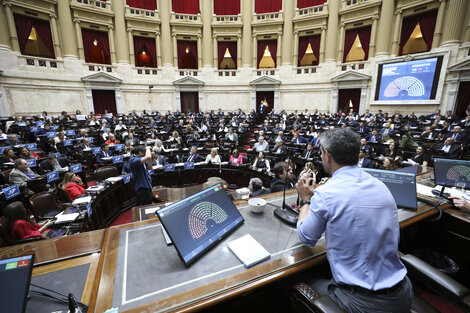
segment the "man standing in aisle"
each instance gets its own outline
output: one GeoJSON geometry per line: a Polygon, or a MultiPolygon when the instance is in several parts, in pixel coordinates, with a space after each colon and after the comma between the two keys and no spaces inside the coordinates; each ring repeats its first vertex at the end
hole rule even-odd
{"type": "Polygon", "coordinates": [[[152,169],[151,147],[149,146],[145,147],[141,146],[134,147],[135,156],[130,159],[129,164],[131,172],[135,179],[135,187],[137,202],[137,206],[143,205],[152,204],[153,195],[152,190],[151,178],[148,171],[152,169]]]}
{"type": "Polygon", "coordinates": [[[358,167],[358,161],[360,138],[358,134],[348,129],[333,129],[322,134],[320,150],[324,171],[332,176],[325,184],[315,189],[315,179],[311,171],[303,172],[296,186],[302,201],[297,226],[298,236],[303,243],[314,246],[325,231],[327,255],[333,278],[328,280],[316,279],[311,286],[319,293],[327,295],[346,312],[370,312],[378,308],[383,312],[409,312],[413,296],[412,286],[406,275],[407,271],[398,256],[399,229],[397,208],[391,193],[384,184],[358,167]]]}

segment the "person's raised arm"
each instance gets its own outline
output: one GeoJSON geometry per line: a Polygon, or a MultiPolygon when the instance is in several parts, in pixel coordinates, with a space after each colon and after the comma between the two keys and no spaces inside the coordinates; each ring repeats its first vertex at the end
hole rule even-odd
{"type": "Polygon", "coordinates": [[[146,152],[144,156],[143,158],[142,156],[141,162],[142,164],[147,163],[147,169],[152,169],[151,156],[151,150],[150,146],[147,146],[146,148],[146,152]]]}

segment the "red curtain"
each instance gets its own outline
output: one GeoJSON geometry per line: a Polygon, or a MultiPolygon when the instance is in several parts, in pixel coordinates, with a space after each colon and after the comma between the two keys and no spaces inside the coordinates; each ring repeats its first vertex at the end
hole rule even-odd
{"type": "Polygon", "coordinates": [[[134,36],[133,38],[134,44],[134,48],[135,60],[136,66],[142,67],[144,66],[156,68],[157,67],[156,54],[156,46],[155,39],[153,38],[134,36]],[[142,54],[143,49],[147,53],[143,56],[142,54]]]}
{"type": "Polygon", "coordinates": [[[273,58],[275,65],[276,68],[277,66],[277,61],[276,63],[277,53],[277,40],[259,40],[258,43],[258,53],[257,57],[258,68],[264,53],[267,45],[268,47],[272,58],[273,58]]]}
{"type": "Polygon", "coordinates": [[[303,8],[315,6],[324,4],[327,0],[297,0],[297,8],[301,9],[303,8]]]}
{"type": "Polygon", "coordinates": [[[47,57],[51,58],[55,58],[54,48],[52,38],[49,21],[34,19],[21,15],[14,14],[14,17],[20,49],[20,50],[23,55],[27,53],[25,50],[27,41],[30,34],[33,26],[36,30],[36,33],[40,38],[49,51],[49,55],[47,57]]]}
{"type": "Polygon", "coordinates": [[[459,117],[465,117],[467,108],[470,106],[470,81],[466,81],[468,82],[461,82],[459,85],[457,100],[456,110],[455,114],[459,117]]]}
{"type": "Polygon", "coordinates": [[[172,10],[174,13],[191,14],[196,14],[200,13],[199,2],[199,0],[172,0],[172,10]]]}
{"type": "Polygon", "coordinates": [[[197,42],[195,41],[189,41],[177,40],[178,63],[178,69],[198,69],[198,63],[197,42]],[[188,52],[185,51],[188,47],[188,52]]]}
{"type": "Polygon", "coordinates": [[[361,89],[341,89],[339,90],[338,101],[338,111],[343,109],[343,112],[349,112],[349,102],[351,99],[353,106],[354,112],[358,113],[359,109],[360,99],[361,92],[361,89]]]}
{"type": "Polygon", "coordinates": [[[255,0],[255,13],[258,14],[263,13],[278,12],[282,10],[282,0],[255,0]]]}
{"type": "Polygon", "coordinates": [[[242,0],[214,0],[214,14],[217,15],[236,15],[240,14],[240,1],[242,0]]]}
{"type": "Polygon", "coordinates": [[[156,0],[126,0],[127,5],[130,7],[139,8],[149,10],[156,10],[157,6],[156,4],[156,0]]]}
{"type": "Polygon", "coordinates": [[[361,42],[362,49],[364,50],[365,56],[364,55],[364,60],[368,60],[368,56],[370,40],[371,27],[367,25],[367,27],[351,29],[346,31],[345,36],[344,48],[343,57],[343,64],[344,62],[345,64],[347,55],[351,49],[357,35],[359,38],[361,42]]]}
{"type": "Polygon", "coordinates": [[[92,90],[92,95],[94,107],[94,113],[97,114],[104,114],[106,109],[109,113],[117,114],[115,98],[115,91],[113,90],[92,90]]]}
{"type": "Polygon", "coordinates": [[[399,55],[402,55],[404,45],[405,45],[417,24],[419,22],[422,34],[427,46],[428,51],[431,49],[434,32],[437,15],[437,10],[427,12],[417,15],[410,16],[403,19],[400,41],[399,55]]]}
{"type": "Polygon", "coordinates": [[[110,55],[110,51],[108,38],[108,34],[105,32],[97,31],[83,28],[81,29],[82,33],[83,41],[85,56],[85,61],[90,63],[94,63],[111,64],[110,55]],[[97,41],[97,46],[93,45],[95,40],[97,41]],[[99,53],[99,49],[102,51],[102,55],[98,55],[99,53]]]}
{"type": "Polygon", "coordinates": [[[236,66],[237,66],[237,42],[231,42],[219,41],[218,44],[218,69],[223,69],[220,67],[223,60],[226,49],[228,48],[230,55],[236,66]]]}
{"type": "Polygon", "coordinates": [[[307,49],[309,42],[311,46],[314,54],[317,60],[314,65],[318,65],[319,55],[320,44],[321,36],[319,35],[314,35],[312,36],[308,36],[300,37],[299,39],[298,60],[298,65],[300,68],[301,64],[301,60],[305,54],[305,50],[307,49]]]}

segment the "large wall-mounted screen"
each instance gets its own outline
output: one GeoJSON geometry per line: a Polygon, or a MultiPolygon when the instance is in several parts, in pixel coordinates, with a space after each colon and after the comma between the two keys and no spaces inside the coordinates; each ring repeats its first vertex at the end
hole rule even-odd
{"type": "Polygon", "coordinates": [[[430,58],[408,61],[380,64],[378,69],[377,82],[375,97],[375,101],[400,101],[409,100],[413,101],[426,100],[435,100],[436,94],[442,62],[442,56],[430,58]]]}

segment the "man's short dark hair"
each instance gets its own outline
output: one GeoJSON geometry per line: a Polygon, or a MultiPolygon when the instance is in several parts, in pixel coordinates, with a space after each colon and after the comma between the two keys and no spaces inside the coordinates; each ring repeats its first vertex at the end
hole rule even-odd
{"type": "Polygon", "coordinates": [[[280,178],[280,175],[282,175],[284,171],[284,169],[288,167],[288,164],[285,162],[280,162],[276,163],[273,169],[273,173],[274,172],[276,178],[280,178]]]}
{"type": "Polygon", "coordinates": [[[145,147],[143,145],[139,145],[135,147],[134,148],[133,150],[136,155],[138,155],[142,152],[143,153],[145,153],[145,147]]]}
{"type": "Polygon", "coordinates": [[[48,154],[47,159],[50,160],[57,159],[57,155],[53,153],[49,153],[51,154],[48,154]]]}
{"type": "Polygon", "coordinates": [[[360,136],[355,132],[348,129],[334,128],[336,129],[329,130],[325,132],[321,135],[320,141],[323,149],[327,151],[331,154],[334,161],[340,165],[354,165],[358,163],[358,158],[360,147],[360,136]]]}
{"type": "Polygon", "coordinates": [[[253,191],[257,191],[261,189],[263,185],[263,184],[260,178],[254,177],[255,178],[251,178],[250,180],[253,191]]]}

